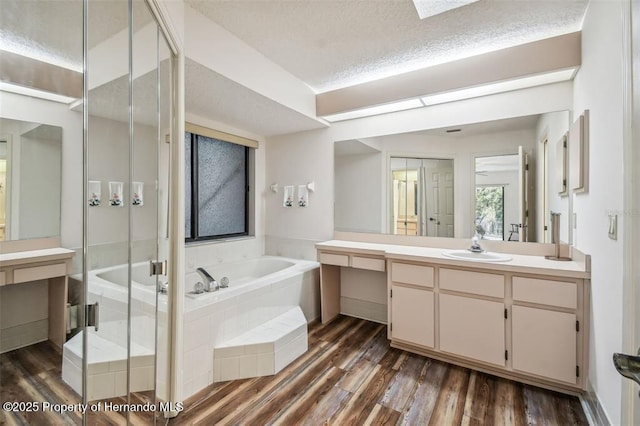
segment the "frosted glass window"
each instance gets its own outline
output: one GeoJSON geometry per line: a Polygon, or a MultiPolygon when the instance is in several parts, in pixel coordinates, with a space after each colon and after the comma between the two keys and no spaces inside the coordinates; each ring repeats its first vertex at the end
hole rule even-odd
{"type": "Polygon", "coordinates": [[[185,136],[185,197],[185,236],[190,239],[192,234],[191,233],[192,199],[192,169],[191,165],[192,161],[191,138],[191,133],[186,133],[185,136]]]}
{"type": "Polygon", "coordinates": [[[187,186],[186,201],[188,205],[185,214],[190,216],[186,220],[186,239],[192,240],[216,238],[235,235],[247,235],[247,197],[248,193],[247,178],[248,148],[243,146],[211,138],[188,134],[190,138],[186,143],[185,155],[187,162],[186,172],[187,186]]]}

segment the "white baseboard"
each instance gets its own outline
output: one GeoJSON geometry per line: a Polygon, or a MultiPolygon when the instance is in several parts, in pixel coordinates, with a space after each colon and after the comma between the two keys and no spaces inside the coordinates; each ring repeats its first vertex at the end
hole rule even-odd
{"type": "Polygon", "coordinates": [[[583,409],[590,425],[595,426],[610,426],[611,423],[607,417],[601,404],[590,382],[587,380],[587,391],[579,397],[583,409]]]}

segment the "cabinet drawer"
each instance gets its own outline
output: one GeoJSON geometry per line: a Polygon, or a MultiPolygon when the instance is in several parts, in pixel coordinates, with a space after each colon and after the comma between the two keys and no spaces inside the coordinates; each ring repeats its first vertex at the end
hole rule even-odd
{"type": "Polygon", "coordinates": [[[431,288],[434,287],[434,269],[428,266],[414,265],[394,262],[391,266],[391,279],[393,282],[417,285],[431,288]]]}
{"type": "Polygon", "coordinates": [[[319,255],[319,262],[322,264],[334,265],[339,266],[349,266],[348,255],[337,254],[327,253],[322,253],[322,251],[319,255]]]}
{"type": "Polygon", "coordinates": [[[367,257],[353,256],[351,260],[351,267],[361,269],[371,270],[376,271],[380,271],[385,272],[385,259],[373,258],[367,257]]]}
{"type": "Polygon", "coordinates": [[[439,281],[440,289],[443,289],[500,298],[504,298],[504,276],[502,275],[484,273],[440,268],[439,281]]]}
{"type": "Polygon", "coordinates": [[[572,282],[564,282],[529,278],[519,277],[513,277],[513,299],[519,301],[548,305],[573,309],[577,309],[577,284],[572,282]]]}
{"type": "Polygon", "coordinates": [[[19,269],[14,270],[14,284],[17,283],[32,281],[62,276],[66,275],[66,264],[64,263],[19,269]]]}

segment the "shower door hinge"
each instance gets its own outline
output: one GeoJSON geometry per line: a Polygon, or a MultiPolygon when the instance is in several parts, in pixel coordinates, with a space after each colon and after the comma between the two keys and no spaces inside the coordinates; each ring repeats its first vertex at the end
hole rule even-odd
{"type": "Polygon", "coordinates": [[[150,276],[159,275],[166,275],[167,267],[167,261],[165,260],[163,261],[150,261],[150,265],[149,274],[150,276]]]}
{"type": "Polygon", "coordinates": [[[93,326],[95,329],[95,331],[98,331],[99,323],[99,304],[97,301],[95,304],[85,305],[86,315],[86,326],[88,327],[93,326]]]}

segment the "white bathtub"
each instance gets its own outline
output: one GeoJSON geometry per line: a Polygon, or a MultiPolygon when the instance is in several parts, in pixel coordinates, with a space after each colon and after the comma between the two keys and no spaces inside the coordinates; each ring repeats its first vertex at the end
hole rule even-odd
{"type": "Polygon", "coordinates": [[[198,282],[202,282],[203,278],[195,271],[187,275],[185,285],[185,293],[189,298],[196,299],[209,299],[209,295],[216,296],[224,296],[235,295],[241,292],[246,291],[248,287],[254,286],[263,280],[273,276],[278,273],[283,273],[297,271],[299,266],[306,261],[269,256],[265,256],[257,258],[249,259],[230,263],[226,263],[210,266],[201,266],[217,281],[219,285],[224,277],[228,278],[229,282],[229,288],[220,288],[219,292],[195,294],[194,289],[194,285],[198,282]]]}
{"type": "MultiPolygon", "coordinates": [[[[271,256],[264,256],[235,262],[199,265],[220,283],[223,276],[229,278],[229,287],[213,292],[192,295],[194,284],[203,278],[194,270],[186,273],[184,285],[183,335],[183,398],[187,397],[213,383],[213,348],[228,340],[232,339],[285,312],[293,306],[300,306],[308,322],[320,316],[319,264],[313,261],[271,256]]],[[[88,275],[90,302],[100,301],[102,321],[119,321],[127,318],[128,300],[128,269],[126,264],[90,271],[88,275]]],[[[155,284],[157,277],[148,277],[149,262],[141,262],[132,265],[132,306],[134,316],[154,317],[156,302],[161,315],[167,315],[167,295],[157,295],[155,284]]]]}
{"type": "Polygon", "coordinates": [[[187,273],[185,281],[185,310],[183,328],[183,397],[187,398],[207,386],[213,383],[213,352],[214,348],[251,330],[297,306],[301,308],[308,322],[320,316],[319,281],[319,263],[312,261],[270,256],[263,256],[237,262],[207,265],[201,265],[219,284],[223,276],[229,277],[229,287],[211,293],[193,294],[193,286],[203,278],[195,271],[187,273]]]}
{"type": "MultiPolygon", "coordinates": [[[[128,287],[128,268],[126,264],[89,272],[89,274],[101,279],[123,287],[128,287]]],[[[141,262],[132,265],[131,274],[134,285],[140,285],[144,287],[149,286],[153,288],[156,284],[156,276],[149,276],[149,262],[141,262]]]]}

